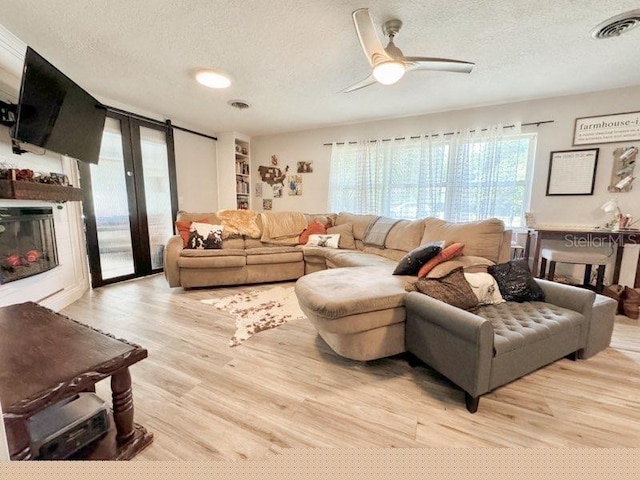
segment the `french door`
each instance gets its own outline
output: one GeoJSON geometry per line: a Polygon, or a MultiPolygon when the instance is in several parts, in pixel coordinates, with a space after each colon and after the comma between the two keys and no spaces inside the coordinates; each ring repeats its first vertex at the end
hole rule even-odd
{"type": "Polygon", "coordinates": [[[173,223],[177,210],[176,176],[172,130],[169,125],[153,123],[109,111],[105,124],[98,164],[79,163],[83,192],[83,204],[91,282],[93,288],[162,271],[164,245],[173,232],[173,223]]]}

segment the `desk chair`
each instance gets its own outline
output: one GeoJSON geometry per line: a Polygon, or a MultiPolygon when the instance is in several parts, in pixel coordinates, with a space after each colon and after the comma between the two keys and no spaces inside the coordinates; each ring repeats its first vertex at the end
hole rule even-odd
{"type": "Polygon", "coordinates": [[[608,256],[600,251],[586,248],[575,248],[567,250],[563,250],[552,248],[542,248],[541,253],[540,278],[545,278],[547,261],[549,261],[549,271],[546,279],[553,281],[555,273],[556,263],[580,264],[585,266],[583,286],[588,288],[592,288],[591,283],[592,265],[598,265],[595,289],[596,293],[602,293],[604,287],[603,283],[608,256]]]}

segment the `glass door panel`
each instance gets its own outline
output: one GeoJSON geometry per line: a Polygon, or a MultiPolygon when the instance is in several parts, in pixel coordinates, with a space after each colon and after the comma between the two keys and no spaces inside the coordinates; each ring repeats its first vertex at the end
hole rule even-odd
{"type": "Polygon", "coordinates": [[[107,117],[100,150],[99,163],[90,165],[91,175],[91,186],[96,225],[102,280],[133,274],[135,270],[129,216],[129,208],[121,126],[120,121],[113,118],[107,117]]]}
{"type": "Polygon", "coordinates": [[[145,194],[151,266],[153,270],[161,269],[163,265],[163,254],[165,243],[173,234],[173,220],[167,143],[165,131],[140,126],[140,142],[145,194]]]}

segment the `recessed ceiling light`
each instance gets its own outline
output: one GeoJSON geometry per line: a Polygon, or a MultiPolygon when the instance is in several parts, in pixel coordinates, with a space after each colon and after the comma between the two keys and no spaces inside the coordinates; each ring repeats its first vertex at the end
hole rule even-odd
{"type": "Polygon", "coordinates": [[[195,77],[197,81],[201,84],[210,88],[226,88],[231,85],[231,81],[229,77],[224,73],[218,70],[201,70],[196,73],[195,77]]]}

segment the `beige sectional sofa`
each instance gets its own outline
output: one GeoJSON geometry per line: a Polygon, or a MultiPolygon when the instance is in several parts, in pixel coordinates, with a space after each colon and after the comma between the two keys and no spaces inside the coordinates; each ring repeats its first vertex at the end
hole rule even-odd
{"type": "MultiPolygon", "coordinates": [[[[406,352],[440,372],[464,389],[468,411],[475,412],[481,395],[571,353],[576,358],[587,358],[608,347],[612,334],[616,302],[587,290],[538,280],[546,296],[545,301],[513,302],[484,306],[474,313],[453,306],[420,293],[407,291],[407,283],[417,282],[417,277],[392,274],[401,258],[416,247],[433,242],[464,243],[463,255],[450,261],[462,266],[482,268],[507,261],[510,256],[511,232],[497,219],[465,223],[452,223],[433,218],[397,221],[385,233],[383,244],[371,245],[370,230],[378,216],[341,213],[335,214],[305,215],[306,225],[314,220],[333,225],[326,233],[340,233],[339,248],[274,244],[263,241],[259,233],[224,239],[220,250],[192,250],[184,248],[181,236],[172,237],[165,248],[164,271],[170,286],[192,287],[247,284],[297,279],[295,289],[300,306],[325,342],[338,354],[353,360],[368,361],[406,352]]],[[[177,220],[220,222],[216,213],[180,213],[177,220]]],[[[260,231],[265,230],[258,214],[255,222],[260,231]]],[[[441,264],[432,270],[435,277],[441,264]]]]}
{"type": "MultiPolygon", "coordinates": [[[[417,277],[391,275],[398,262],[406,253],[419,246],[434,241],[465,242],[464,258],[482,260],[489,263],[499,263],[509,259],[511,234],[498,219],[456,224],[432,218],[413,221],[400,220],[388,231],[382,247],[364,243],[368,228],[378,216],[343,213],[306,215],[307,223],[317,220],[334,225],[327,232],[340,234],[340,249],[297,245],[291,246],[273,245],[245,235],[224,239],[220,250],[194,250],[183,248],[182,238],[176,235],[168,241],[164,254],[164,272],[170,286],[185,288],[259,283],[299,279],[295,287],[301,308],[322,337],[339,355],[356,360],[373,360],[405,351],[404,338],[406,284],[417,277]]],[[[192,221],[205,220],[209,223],[220,223],[216,213],[197,213],[179,212],[177,221],[192,221]]],[[[255,221],[262,231],[261,215],[255,221]]]]}

